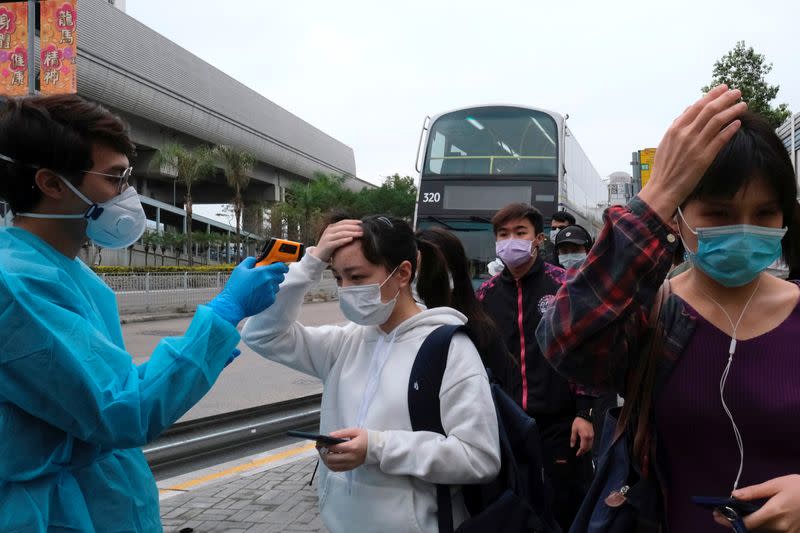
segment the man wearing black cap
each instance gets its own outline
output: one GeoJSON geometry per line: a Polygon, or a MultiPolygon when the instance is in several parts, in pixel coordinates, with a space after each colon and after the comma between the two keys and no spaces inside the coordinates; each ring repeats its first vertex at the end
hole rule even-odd
{"type": "MultiPolygon", "coordinates": [[[[559,265],[568,270],[573,267],[580,267],[594,243],[586,229],[579,225],[571,225],[561,229],[555,239],[555,249],[559,265]]],[[[597,397],[589,414],[592,420],[596,435],[601,435],[606,413],[609,409],[617,405],[617,395],[612,393],[597,397]]],[[[599,458],[599,447],[593,447],[592,454],[596,465],[599,458]]]]}
{"type": "Polygon", "coordinates": [[[566,269],[568,269],[583,262],[586,258],[588,252],[592,245],[592,239],[588,232],[580,225],[571,225],[561,229],[556,236],[555,241],[555,250],[559,265],[566,269]]]}

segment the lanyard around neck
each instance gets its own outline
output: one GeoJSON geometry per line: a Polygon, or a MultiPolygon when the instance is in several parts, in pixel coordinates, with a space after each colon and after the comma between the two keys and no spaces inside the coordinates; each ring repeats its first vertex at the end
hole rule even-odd
{"type": "Polygon", "coordinates": [[[376,394],[383,368],[387,360],[398,331],[397,327],[387,342],[386,336],[381,336],[375,346],[370,363],[367,382],[365,386],[360,405],[356,419],[356,427],[363,427],[369,407],[376,394]]]}

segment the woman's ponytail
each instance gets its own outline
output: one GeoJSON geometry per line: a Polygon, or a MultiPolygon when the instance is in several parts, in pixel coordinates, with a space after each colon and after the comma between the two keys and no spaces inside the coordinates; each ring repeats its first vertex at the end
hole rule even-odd
{"type": "Polygon", "coordinates": [[[416,282],[417,292],[427,308],[431,308],[447,306],[451,306],[451,298],[450,277],[446,259],[439,248],[428,241],[417,239],[417,245],[420,255],[416,282]]]}

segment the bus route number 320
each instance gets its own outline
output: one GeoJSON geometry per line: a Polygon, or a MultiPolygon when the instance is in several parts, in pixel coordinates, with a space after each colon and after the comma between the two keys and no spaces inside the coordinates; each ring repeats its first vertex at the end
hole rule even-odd
{"type": "Polygon", "coordinates": [[[423,203],[441,203],[441,193],[437,192],[423,192],[423,203]]]}

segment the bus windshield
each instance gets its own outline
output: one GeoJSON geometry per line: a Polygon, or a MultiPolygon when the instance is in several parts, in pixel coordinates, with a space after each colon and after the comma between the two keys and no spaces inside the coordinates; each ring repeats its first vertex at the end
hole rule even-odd
{"type": "Polygon", "coordinates": [[[423,176],[530,176],[557,177],[558,132],[555,120],[544,112],[512,107],[482,107],[458,111],[441,116],[432,126],[428,141],[423,176]]]}
{"type": "Polygon", "coordinates": [[[466,219],[449,219],[445,220],[434,217],[420,217],[416,229],[443,228],[449,231],[459,238],[465,250],[470,275],[475,289],[491,277],[488,272],[488,263],[495,260],[495,238],[492,224],[487,220],[483,220],[479,217],[474,217],[474,220],[466,219]]]}

